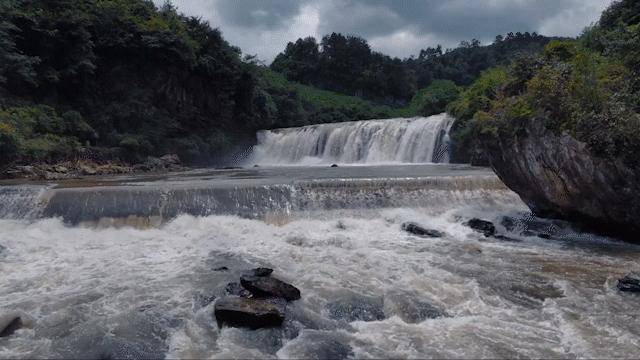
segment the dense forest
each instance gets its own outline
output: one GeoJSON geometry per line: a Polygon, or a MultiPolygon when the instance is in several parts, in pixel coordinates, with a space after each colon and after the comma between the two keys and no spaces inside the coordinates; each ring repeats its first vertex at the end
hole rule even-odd
{"type": "MultiPolygon", "coordinates": [[[[401,60],[372,51],[365,39],[335,33],[325,36],[319,43],[311,37],[291,42],[268,68],[225,41],[220,31],[199,18],[182,15],[170,2],[159,8],[149,0],[8,0],[0,2],[0,166],[18,163],[49,162],[81,158],[100,162],[116,159],[131,163],[142,161],[146,156],[176,153],[189,164],[209,164],[225,161],[225,156],[254,143],[255,130],[321,123],[404,116],[429,115],[441,112],[486,69],[503,64],[515,56],[540,52],[551,39],[536,34],[520,33],[498,36],[493,44],[484,47],[476,40],[464,42],[456,49],[429,48],[420,52],[419,56],[401,60]]],[[[460,143],[468,142],[470,137],[461,136],[460,143]]],[[[460,133],[472,133],[462,125],[460,133]]]]}
{"type": "Polygon", "coordinates": [[[284,51],[277,56],[271,65],[271,69],[281,73],[289,80],[345,94],[362,97],[369,100],[394,106],[405,106],[412,98],[418,89],[426,88],[436,80],[449,80],[460,86],[466,86],[472,83],[483,70],[500,65],[505,65],[518,55],[539,53],[551,39],[537,34],[523,33],[518,32],[497,36],[493,44],[483,47],[479,40],[463,41],[458,48],[445,50],[440,46],[421,50],[419,56],[402,60],[390,57],[372,50],[365,39],[355,36],[347,36],[335,33],[325,36],[319,42],[312,36],[289,43],[284,51]]]}

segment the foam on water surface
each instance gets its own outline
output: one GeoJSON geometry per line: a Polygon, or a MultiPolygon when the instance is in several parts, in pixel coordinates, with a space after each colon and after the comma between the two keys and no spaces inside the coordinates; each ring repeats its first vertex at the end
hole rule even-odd
{"type": "Polygon", "coordinates": [[[378,168],[270,169],[217,172],[208,171],[157,178],[148,177],[103,181],[98,187],[61,184],[0,189],[0,197],[11,200],[16,209],[38,208],[37,212],[7,210],[0,223],[0,313],[25,312],[34,324],[0,340],[0,358],[297,358],[315,356],[322,358],[632,358],[640,349],[640,323],[636,314],[638,296],[617,292],[614,281],[628,271],[637,270],[640,247],[578,232],[566,224],[532,218],[517,196],[503,187],[485,170],[446,165],[378,168]],[[258,266],[272,267],[278,277],[299,287],[303,298],[289,305],[283,328],[256,330],[218,328],[212,312],[216,297],[223,296],[225,286],[246,270],[258,266]],[[114,223],[103,219],[90,225],[64,220],[76,212],[66,209],[47,217],[55,202],[91,214],[104,214],[107,206],[82,194],[118,192],[125,194],[112,208],[163,209],[165,217],[141,227],[136,221],[114,223]],[[493,221],[507,240],[485,238],[462,224],[473,216],[493,221]],[[444,238],[424,239],[400,230],[406,220],[447,233],[444,238]],[[554,229],[551,240],[522,235],[523,227],[534,222],[538,228],[554,229]],[[224,204],[217,209],[254,209],[240,216],[198,212],[212,204],[224,204]],[[511,233],[501,224],[504,216],[511,216],[518,225],[511,233]],[[181,209],[173,213],[167,212],[168,205],[181,209]]]}

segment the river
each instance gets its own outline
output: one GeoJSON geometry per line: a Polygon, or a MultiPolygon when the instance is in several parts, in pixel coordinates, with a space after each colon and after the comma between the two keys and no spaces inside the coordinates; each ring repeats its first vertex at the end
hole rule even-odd
{"type": "Polygon", "coordinates": [[[0,338],[0,358],[516,358],[630,358],[640,351],[640,324],[637,313],[638,296],[617,291],[616,280],[629,271],[638,269],[640,247],[575,230],[569,224],[533,218],[524,204],[488,169],[448,164],[415,164],[373,165],[361,160],[350,166],[266,166],[224,170],[201,169],[183,173],[131,176],[32,184],[3,184],[0,188],[0,314],[20,311],[33,322],[10,337],[0,338]],[[283,327],[255,330],[219,327],[213,316],[214,300],[224,295],[224,287],[246,270],[259,266],[274,268],[274,275],[299,287],[303,298],[289,305],[283,327]],[[502,238],[488,238],[463,224],[474,216],[494,222],[502,238]],[[445,233],[443,238],[420,238],[403,231],[400,226],[408,220],[445,233]]]}

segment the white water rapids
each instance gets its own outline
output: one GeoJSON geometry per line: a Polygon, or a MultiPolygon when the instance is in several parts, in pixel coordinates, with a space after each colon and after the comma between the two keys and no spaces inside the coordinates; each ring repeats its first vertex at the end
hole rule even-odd
{"type": "Polygon", "coordinates": [[[448,132],[454,120],[445,113],[425,118],[404,118],[315,125],[294,128],[262,131],[258,133],[258,142],[248,163],[264,165],[309,165],[338,163],[339,164],[389,164],[412,163],[448,163],[448,132]]]}
{"type": "Polygon", "coordinates": [[[399,167],[281,168],[177,174],[168,178],[141,177],[61,186],[0,187],[0,315],[18,311],[28,314],[34,324],[0,340],[0,358],[513,358],[635,358],[640,350],[640,324],[637,313],[638,296],[617,291],[614,281],[628,271],[637,270],[640,247],[573,231],[565,224],[531,218],[519,199],[486,170],[447,165],[413,166],[399,167]],[[260,265],[275,268],[275,275],[299,287],[303,299],[289,304],[283,328],[255,330],[218,327],[212,313],[216,298],[223,296],[226,283],[237,280],[241,272],[260,265]],[[473,216],[493,221],[506,239],[487,238],[462,224],[473,216]],[[446,233],[443,238],[423,239],[400,230],[406,220],[446,233]],[[159,224],[135,221],[132,214],[165,217],[159,224]],[[93,217],[124,216],[124,221],[95,221],[76,225],[93,217]],[[550,239],[537,238],[534,231],[549,231],[550,239]],[[505,215],[513,219],[515,226],[503,225],[505,215]]]}

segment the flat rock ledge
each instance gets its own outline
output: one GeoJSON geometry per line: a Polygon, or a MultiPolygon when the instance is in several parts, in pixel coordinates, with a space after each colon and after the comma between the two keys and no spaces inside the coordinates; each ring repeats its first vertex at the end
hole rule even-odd
{"type": "Polygon", "coordinates": [[[248,298],[236,296],[228,296],[220,299],[216,302],[214,311],[216,319],[220,325],[225,325],[233,327],[247,327],[253,329],[281,326],[285,318],[286,302],[281,299],[262,299],[248,298]]]}

